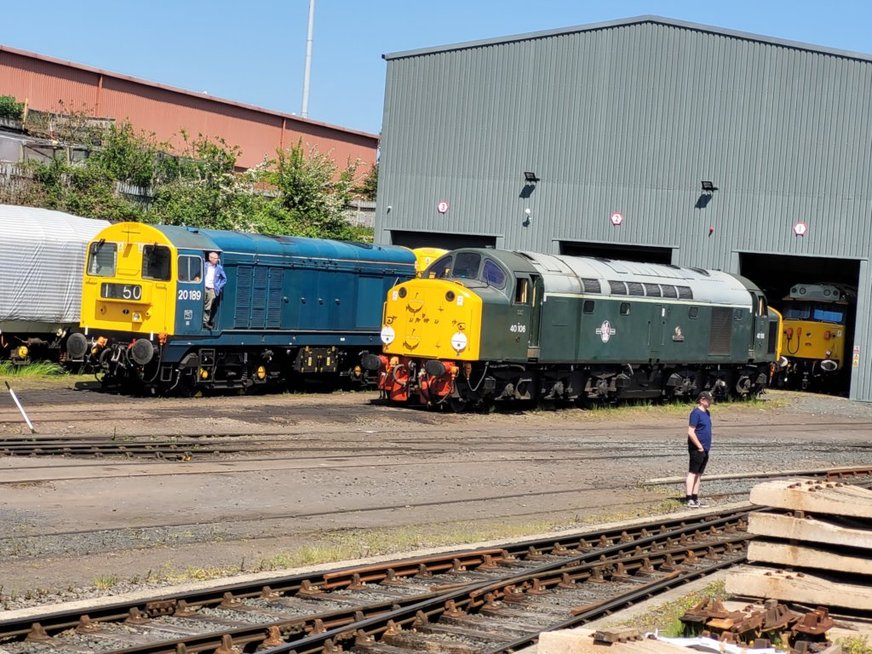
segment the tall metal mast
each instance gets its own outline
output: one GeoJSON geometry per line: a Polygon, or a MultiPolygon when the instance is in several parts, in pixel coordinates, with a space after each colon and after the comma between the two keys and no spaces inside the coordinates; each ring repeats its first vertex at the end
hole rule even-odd
{"type": "Polygon", "coordinates": [[[309,0],[308,27],[306,47],[305,67],[304,76],[303,90],[301,114],[302,117],[308,117],[308,105],[310,78],[314,22],[315,0],[309,0]]]}

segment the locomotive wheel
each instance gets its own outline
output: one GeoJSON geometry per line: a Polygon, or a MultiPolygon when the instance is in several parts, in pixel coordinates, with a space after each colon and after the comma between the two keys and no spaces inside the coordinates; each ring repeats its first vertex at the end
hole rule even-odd
{"type": "Polygon", "coordinates": [[[445,404],[451,412],[456,413],[461,413],[465,411],[467,407],[467,401],[459,397],[455,397],[449,396],[445,404]]]}
{"type": "Polygon", "coordinates": [[[479,413],[488,415],[496,411],[496,405],[492,401],[484,400],[477,406],[476,411],[479,413]]]}

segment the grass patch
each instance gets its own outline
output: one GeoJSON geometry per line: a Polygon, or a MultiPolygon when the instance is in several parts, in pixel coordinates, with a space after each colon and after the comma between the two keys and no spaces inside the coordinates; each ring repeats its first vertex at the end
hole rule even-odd
{"type": "Polygon", "coordinates": [[[96,578],[93,583],[95,588],[103,591],[112,589],[114,587],[118,584],[120,580],[117,576],[113,575],[109,575],[96,578]]]}
{"type": "Polygon", "coordinates": [[[643,615],[635,617],[630,621],[619,623],[619,626],[628,626],[638,629],[641,633],[657,631],[661,635],[667,637],[681,637],[685,635],[684,625],[680,619],[687,611],[706,598],[724,600],[728,597],[725,588],[725,582],[721,580],[711,583],[701,590],[687,595],[679,599],[651,609],[643,615]]]}
{"type": "Polygon", "coordinates": [[[3,387],[2,381],[9,382],[15,391],[24,390],[47,389],[63,387],[72,387],[79,382],[94,382],[94,374],[74,374],[57,363],[47,362],[37,362],[25,365],[15,365],[8,361],[1,361],[0,366],[0,387],[3,387]]]}
{"type": "Polygon", "coordinates": [[[841,646],[844,654],[872,654],[872,646],[869,645],[866,636],[852,636],[839,639],[836,643],[841,646]]]}
{"type": "Polygon", "coordinates": [[[36,362],[24,365],[16,365],[9,361],[4,361],[0,363],[0,378],[5,377],[13,377],[17,378],[26,377],[55,377],[68,374],[67,372],[61,365],[51,362],[36,362]]]}
{"type": "MultiPolygon", "coordinates": [[[[672,416],[685,418],[696,405],[691,401],[638,401],[614,405],[606,404],[596,404],[580,412],[584,419],[603,421],[621,420],[634,421],[655,420],[672,416]]],[[[712,407],[716,416],[718,412],[750,411],[768,411],[781,409],[792,404],[789,398],[766,395],[746,400],[718,401],[712,407]]],[[[568,419],[577,420],[580,413],[571,409],[564,412],[564,416],[568,419]]]]}
{"type": "MultiPolygon", "coordinates": [[[[174,569],[166,567],[150,580],[177,583],[195,580],[203,580],[243,573],[276,571],[377,556],[402,555],[415,550],[444,547],[461,549],[465,546],[491,540],[499,541],[517,539],[557,531],[570,530],[614,520],[623,520],[640,517],[636,512],[603,516],[576,517],[570,521],[540,521],[515,525],[501,523],[461,522],[446,526],[436,526],[432,530],[421,526],[379,530],[346,530],[321,533],[315,541],[270,557],[226,567],[174,569]]],[[[675,501],[665,501],[651,507],[651,513],[661,513],[669,505],[679,506],[675,501]]]]}

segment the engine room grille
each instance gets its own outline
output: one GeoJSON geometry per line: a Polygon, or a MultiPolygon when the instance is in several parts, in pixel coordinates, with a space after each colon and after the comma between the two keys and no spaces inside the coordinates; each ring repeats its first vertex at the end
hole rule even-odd
{"type": "Polygon", "coordinates": [[[721,307],[712,307],[709,353],[717,355],[726,355],[730,353],[731,336],[732,332],[732,309],[721,307]]]}

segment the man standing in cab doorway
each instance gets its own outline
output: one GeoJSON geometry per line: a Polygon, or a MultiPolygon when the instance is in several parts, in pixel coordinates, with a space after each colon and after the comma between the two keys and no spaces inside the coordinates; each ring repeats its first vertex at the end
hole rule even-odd
{"type": "Polygon", "coordinates": [[[697,405],[690,413],[687,434],[687,443],[689,455],[689,466],[686,481],[686,505],[691,508],[699,508],[706,505],[701,503],[698,496],[700,487],[701,478],[707,464],[712,443],[712,423],[709,409],[713,401],[712,393],[703,390],[698,396],[697,405]]]}
{"type": "Polygon", "coordinates": [[[217,252],[212,251],[208,253],[205,269],[205,294],[203,318],[204,327],[211,329],[214,327],[214,315],[220,301],[221,292],[226,282],[227,278],[217,252]]]}

